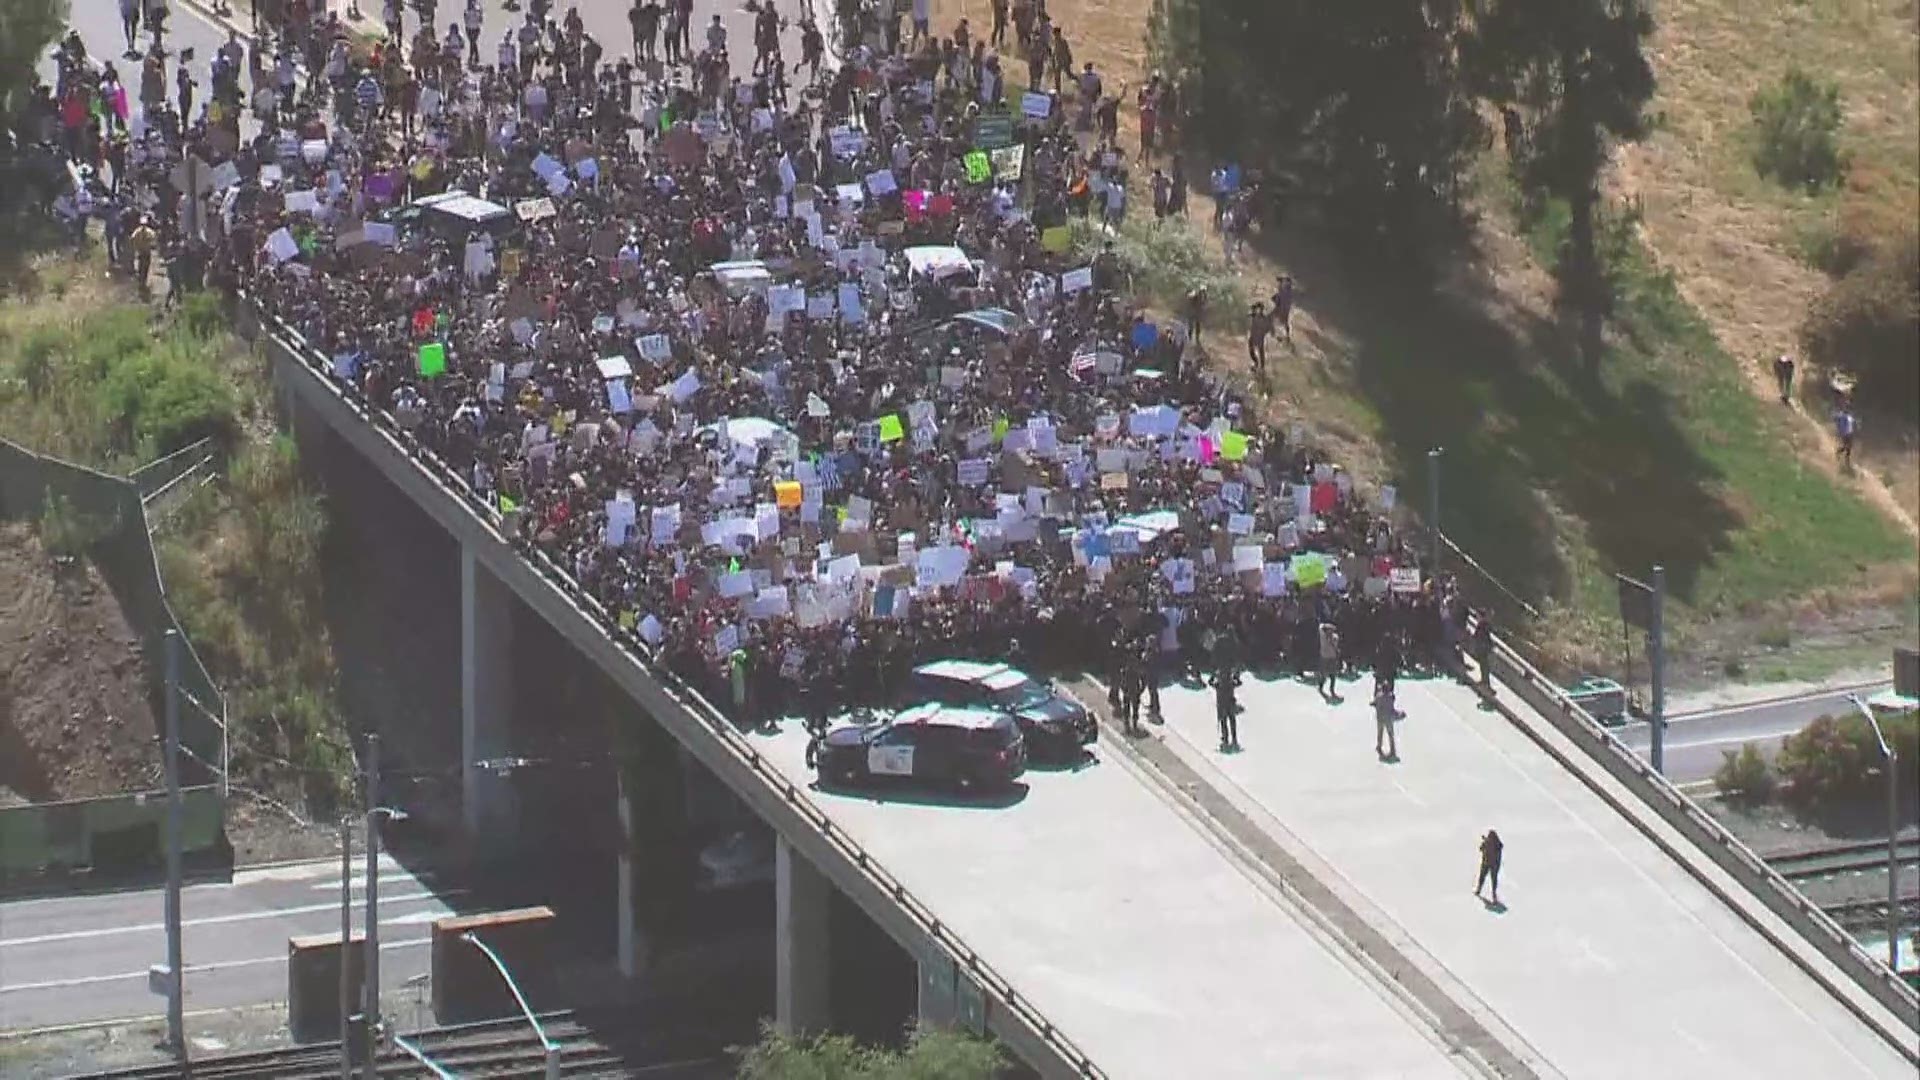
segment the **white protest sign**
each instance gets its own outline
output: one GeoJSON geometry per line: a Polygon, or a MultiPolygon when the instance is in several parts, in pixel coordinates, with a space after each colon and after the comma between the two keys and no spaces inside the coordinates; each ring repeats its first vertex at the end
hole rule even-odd
{"type": "Polygon", "coordinates": [[[671,385],[669,390],[672,400],[677,403],[683,402],[694,395],[702,386],[696,370],[690,368],[676,379],[671,385]]]}
{"type": "Polygon", "coordinates": [[[283,262],[298,255],[299,251],[298,243],[287,228],[282,227],[269,236],[266,245],[266,250],[276,262],[283,262]]]}

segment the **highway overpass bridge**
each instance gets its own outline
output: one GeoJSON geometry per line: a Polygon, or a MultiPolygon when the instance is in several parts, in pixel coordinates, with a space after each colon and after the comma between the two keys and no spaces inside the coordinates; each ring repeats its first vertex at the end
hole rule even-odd
{"type": "MultiPolygon", "coordinates": [[[[918,961],[920,1018],[992,1033],[1041,1076],[1431,1076],[1911,1076],[1919,1055],[1911,990],[1873,974],[1871,961],[1746,863],[1751,857],[1664,797],[1658,781],[1582,739],[1577,718],[1510,655],[1501,673],[1527,700],[1505,717],[1438,685],[1409,693],[1403,764],[1387,771],[1366,752],[1364,703],[1317,710],[1277,683],[1249,690],[1248,754],[1222,758],[1207,751],[1207,703],[1172,692],[1165,735],[1136,749],[1104,748],[1102,764],[1071,773],[1031,773],[1020,797],[987,807],[829,796],[811,789],[799,731],[746,735],[652,660],[554,565],[531,560],[501,538],[498,515],[378,411],[348,397],[297,332],[241,316],[267,347],[299,437],[318,425],[352,449],[450,533],[460,548],[463,816],[470,837],[511,825],[510,781],[478,766],[509,748],[510,615],[517,603],[537,612],[776,832],[776,1020],[790,1030],[821,1028],[828,976],[827,903],[838,890],[918,961]],[[1511,910],[1485,908],[1467,895],[1473,841],[1486,824],[1509,837],[1511,910]]],[[[625,971],[639,952],[628,893],[635,873],[622,856],[619,951],[625,971]]]]}

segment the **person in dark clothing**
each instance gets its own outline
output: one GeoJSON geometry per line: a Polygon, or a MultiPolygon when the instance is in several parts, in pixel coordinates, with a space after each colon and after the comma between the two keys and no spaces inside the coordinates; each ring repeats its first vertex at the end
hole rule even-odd
{"type": "Polygon", "coordinates": [[[1279,335],[1291,344],[1291,317],[1294,305],[1295,285],[1290,275],[1281,275],[1278,279],[1276,289],[1272,297],[1272,317],[1279,335]]]}
{"type": "Polygon", "coordinates": [[[1493,632],[1490,616],[1481,613],[1471,639],[1471,651],[1479,669],[1478,682],[1480,690],[1490,698],[1494,693],[1490,679],[1493,632]]]}
{"type": "Polygon", "coordinates": [[[1143,674],[1137,660],[1130,659],[1121,668],[1119,715],[1125,732],[1130,735],[1144,735],[1139,722],[1143,674]]]}
{"type": "Polygon", "coordinates": [[[1795,370],[1795,363],[1790,355],[1782,354],[1773,361],[1773,370],[1779,393],[1780,401],[1784,404],[1790,404],[1792,384],[1795,370]]]}
{"type": "Polygon", "coordinates": [[[1498,883],[1503,856],[1504,845],[1496,830],[1489,829],[1481,839],[1479,845],[1480,859],[1475,894],[1480,897],[1486,885],[1491,884],[1491,903],[1499,904],[1498,883]]]}
{"type": "Polygon", "coordinates": [[[1400,652],[1397,635],[1389,629],[1381,633],[1378,646],[1375,653],[1374,666],[1376,681],[1389,692],[1393,691],[1400,669],[1401,663],[1400,652]]]}
{"type": "Polygon", "coordinates": [[[1266,363],[1265,341],[1274,333],[1274,323],[1264,304],[1254,303],[1251,308],[1248,318],[1247,331],[1247,350],[1253,372],[1257,375],[1263,374],[1266,363]]]}
{"type": "Polygon", "coordinates": [[[1222,750],[1236,750],[1240,748],[1237,730],[1237,720],[1238,706],[1235,691],[1239,681],[1237,672],[1229,668],[1221,668],[1214,674],[1213,683],[1216,694],[1216,710],[1222,750]]]}

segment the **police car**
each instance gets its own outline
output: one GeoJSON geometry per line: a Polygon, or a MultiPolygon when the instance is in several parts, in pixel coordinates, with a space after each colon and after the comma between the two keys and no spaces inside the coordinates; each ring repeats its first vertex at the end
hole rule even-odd
{"type": "Polygon", "coordinates": [[[990,709],[956,707],[934,704],[907,709],[884,721],[840,727],[827,733],[817,751],[816,768],[823,783],[852,786],[881,781],[905,781],[970,791],[1008,788],[1026,769],[1026,746],[1017,722],[1006,712],[990,709]]]}
{"type": "Polygon", "coordinates": [[[1066,763],[1079,761],[1083,747],[1097,740],[1097,724],[1081,703],[1012,667],[998,663],[955,659],[931,662],[914,668],[909,691],[913,700],[996,709],[1010,713],[1016,718],[1036,760],[1066,763]]]}

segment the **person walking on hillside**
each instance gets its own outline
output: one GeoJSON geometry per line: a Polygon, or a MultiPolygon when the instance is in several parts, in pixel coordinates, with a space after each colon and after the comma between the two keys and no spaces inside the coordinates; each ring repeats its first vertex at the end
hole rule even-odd
{"type": "Polygon", "coordinates": [[[1790,405],[1792,384],[1795,371],[1795,363],[1792,356],[1782,353],[1773,361],[1773,372],[1775,377],[1781,403],[1790,405]]]}
{"type": "Polygon", "coordinates": [[[1491,903],[1499,905],[1498,884],[1503,855],[1504,845],[1496,830],[1489,829],[1479,841],[1480,862],[1474,894],[1478,897],[1482,895],[1482,890],[1491,884],[1491,903]]]}
{"type": "Polygon", "coordinates": [[[1257,376],[1263,376],[1266,364],[1266,340],[1273,335],[1274,326],[1273,321],[1264,304],[1255,302],[1250,309],[1247,326],[1247,350],[1252,371],[1257,376]]]}
{"type": "Polygon", "coordinates": [[[1834,413],[1835,434],[1838,441],[1837,454],[1845,470],[1851,471],[1853,466],[1852,458],[1858,427],[1858,420],[1848,403],[1843,400],[1834,413]]]}
{"type": "Polygon", "coordinates": [[[1291,344],[1291,317],[1293,312],[1295,296],[1295,284],[1290,275],[1283,274],[1278,277],[1275,291],[1272,296],[1272,312],[1278,335],[1291,344]]]}

